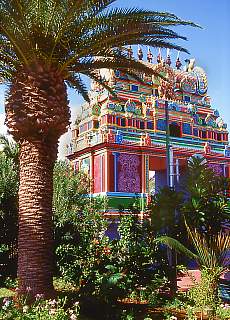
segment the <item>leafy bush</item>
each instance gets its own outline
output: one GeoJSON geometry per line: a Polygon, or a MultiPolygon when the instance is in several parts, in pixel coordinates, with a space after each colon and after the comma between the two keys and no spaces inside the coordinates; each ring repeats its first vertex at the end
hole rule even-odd
{"type": "MultiPolygon", "coordinates": [[[[118,227],[119,239],[110,240],[105,234],[108,224],[108,220],[106,220],[99,214],[89,214],[79,215],[77,224],[78,228],[75,237],[76,243],[69,238],[57,248],[58,264],[61,276],[70,282],[77,284],[81,296],[95,296],[108,302],[112,302],[135,293],[139,300],[144,299],[154,298],[154,294],[159,291],[159,287],[165,285],[166,279],[159,276],[159,258],[154,250],[152,235],[150,225],[148,221],[142,223],[138,222],[136,218],[130,215],[122,217],[118,227]]],[[[161,275],[164,274],[162,269],[161,275]]]]}

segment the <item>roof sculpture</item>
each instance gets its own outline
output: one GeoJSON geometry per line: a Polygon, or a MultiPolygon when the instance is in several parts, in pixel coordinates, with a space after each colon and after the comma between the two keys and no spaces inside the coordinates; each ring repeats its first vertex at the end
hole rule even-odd
{"type": "MultiPolygon", "coordinates": [[[[81,120],[76,130],[79,130],[78,140],[74,139],[73,143],[75,152],[85,147],[91,138],[91,144],[102,139],[102,132],[116,133],[115,130],[135,132],[140,134],[143,129],[153,137],[161,136],[165,129],[164,111],[165,101],[168,101],[170,113],[170,121],[180,123],[181,129],[181,134],[180,138],[184,138],[188,148],[191,141],[193,146],[196,139],[196,145],[202,148],[205,142],[213,146],[213,151],[228,144],[228,133],[226,124],[220,116],[218,110],[211,107],[211,98],[207,95],[208,87],[207,75],[201,67],[195,66],[195,59],[186,60],[187,64],[182,70],[182,64],[178,55],[174,68],[168,51],[166,60],[163,59],[160,50],[157,59],[158,63],[152,63],[153,56],[149,48],[147,56],[148,62],[143,61],[143,53],[140,47],[138,49],[138,56],[142,63],[152,68],[157,74],[153,76],[139,72],[137,76],[143,79],[141,83],[119,70],[115,71],[107,69],[99,70],[101,76],[113,90],[117,97],[113,96],[101,86],[96,83],[92,83],[91,100],[90,104],[86,103],[82,106],[81,120]],[[150,123],[151,119],[154,122],[152,127],[150,123]],[[111,118],[116,115],[116,119],[111,118]]],[[[128,48],[130,56],[134,55],[131,48],[128,48]]]]}

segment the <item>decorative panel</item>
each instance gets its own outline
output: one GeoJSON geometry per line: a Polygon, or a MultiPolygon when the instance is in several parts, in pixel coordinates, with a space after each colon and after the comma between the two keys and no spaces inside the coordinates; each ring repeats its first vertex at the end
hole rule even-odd
{"type": "Polygon", "coordinates": [[[210,163],[209,162],[208,167],[213,170],[215,174],[219,176],[220,175],[224,175],[224,166],[221,164],[214,164],[210,163]]]}
{"type": "Polygon", "coordinates": [[[157,129],[163,131],[167,130],[166,129],[166,121],[163,119],[158,119],[157,122],[157,129]]]}
{"type": "Polygon", "coordinates": [[[118,159],[118,191],[121,192],[128,192],[130,193],[141,192],[141,160],[140,156],[132,154],[120,153],[118,159]]]}

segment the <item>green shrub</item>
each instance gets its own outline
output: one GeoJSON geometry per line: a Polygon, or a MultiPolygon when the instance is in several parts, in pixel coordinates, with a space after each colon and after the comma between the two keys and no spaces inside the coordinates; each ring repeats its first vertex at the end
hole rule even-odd
{"type": "Polygon", "coordinates": [[[58,246],[56,253],[57,253],[59,270],[61,275],[65,280],[70,282],[79,287],[79,293],[83,296],[95,296],[107,302],[112,302],[134,294],[137,296],[138,300],[151,300],[153,303],[157,301],[157,295],[159,292],[159,288],[165,285],[164,271],[159,272],[159,258],[156,253],[152,244],[152,235],[150,226],[147,221],[142,223],[138,222],[137,219],[130,215],[122,217],[119,224],[118,230],[120,237],[111,241],[105,234],[109,222],[99,214],[87,213],[89,214],[80,215],[77,224],[78,228],[75,236],[76,242],[73,242],[74,235],[58,246]]]}

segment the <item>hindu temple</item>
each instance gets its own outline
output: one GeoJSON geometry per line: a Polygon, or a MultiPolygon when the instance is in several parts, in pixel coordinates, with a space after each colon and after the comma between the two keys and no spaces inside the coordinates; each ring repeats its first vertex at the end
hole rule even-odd
{"type": "MultiPolygon", "coordinates": [[[[108,212],[115,215],[121,212],[125,212],[134,202],[138,202],[143,212],[151,194],[155,193],[166,184],[176,189],[185,173],[188,162],[191,156],[204,157],[208,164],[219,174],[229,176],[230,154],[227,126],[220,115],[218,110],[212,107],[211,99],[208,93],[208,86],[207,75],[203,69],[195,64],[195,59],[185,60],[186,64],[182,66],[179,54],[176,61],[172,63],[169,50],[164,60],[160,50],[155,60],[150,49],[148,49],[147,60],[144,62],[142,49],[138,47],[138,59],[154,71],[154,75],[138,72],[138,77],[142,81],[125,73],[121,70],[115,71],[106,69],[98,70],[104,81],[113,89],[114,95],[93,81],[90,94],[90,103],[86,103],[81,106],[81,116],[72,129],[72,140],[69,150],[68,158],[76,170],[80,169],[89,174],[91,178],[90,197],[101,195],[108,199],[108,212]]],[[[132,56],[132,47],[128,52],[132,56]]]]}

